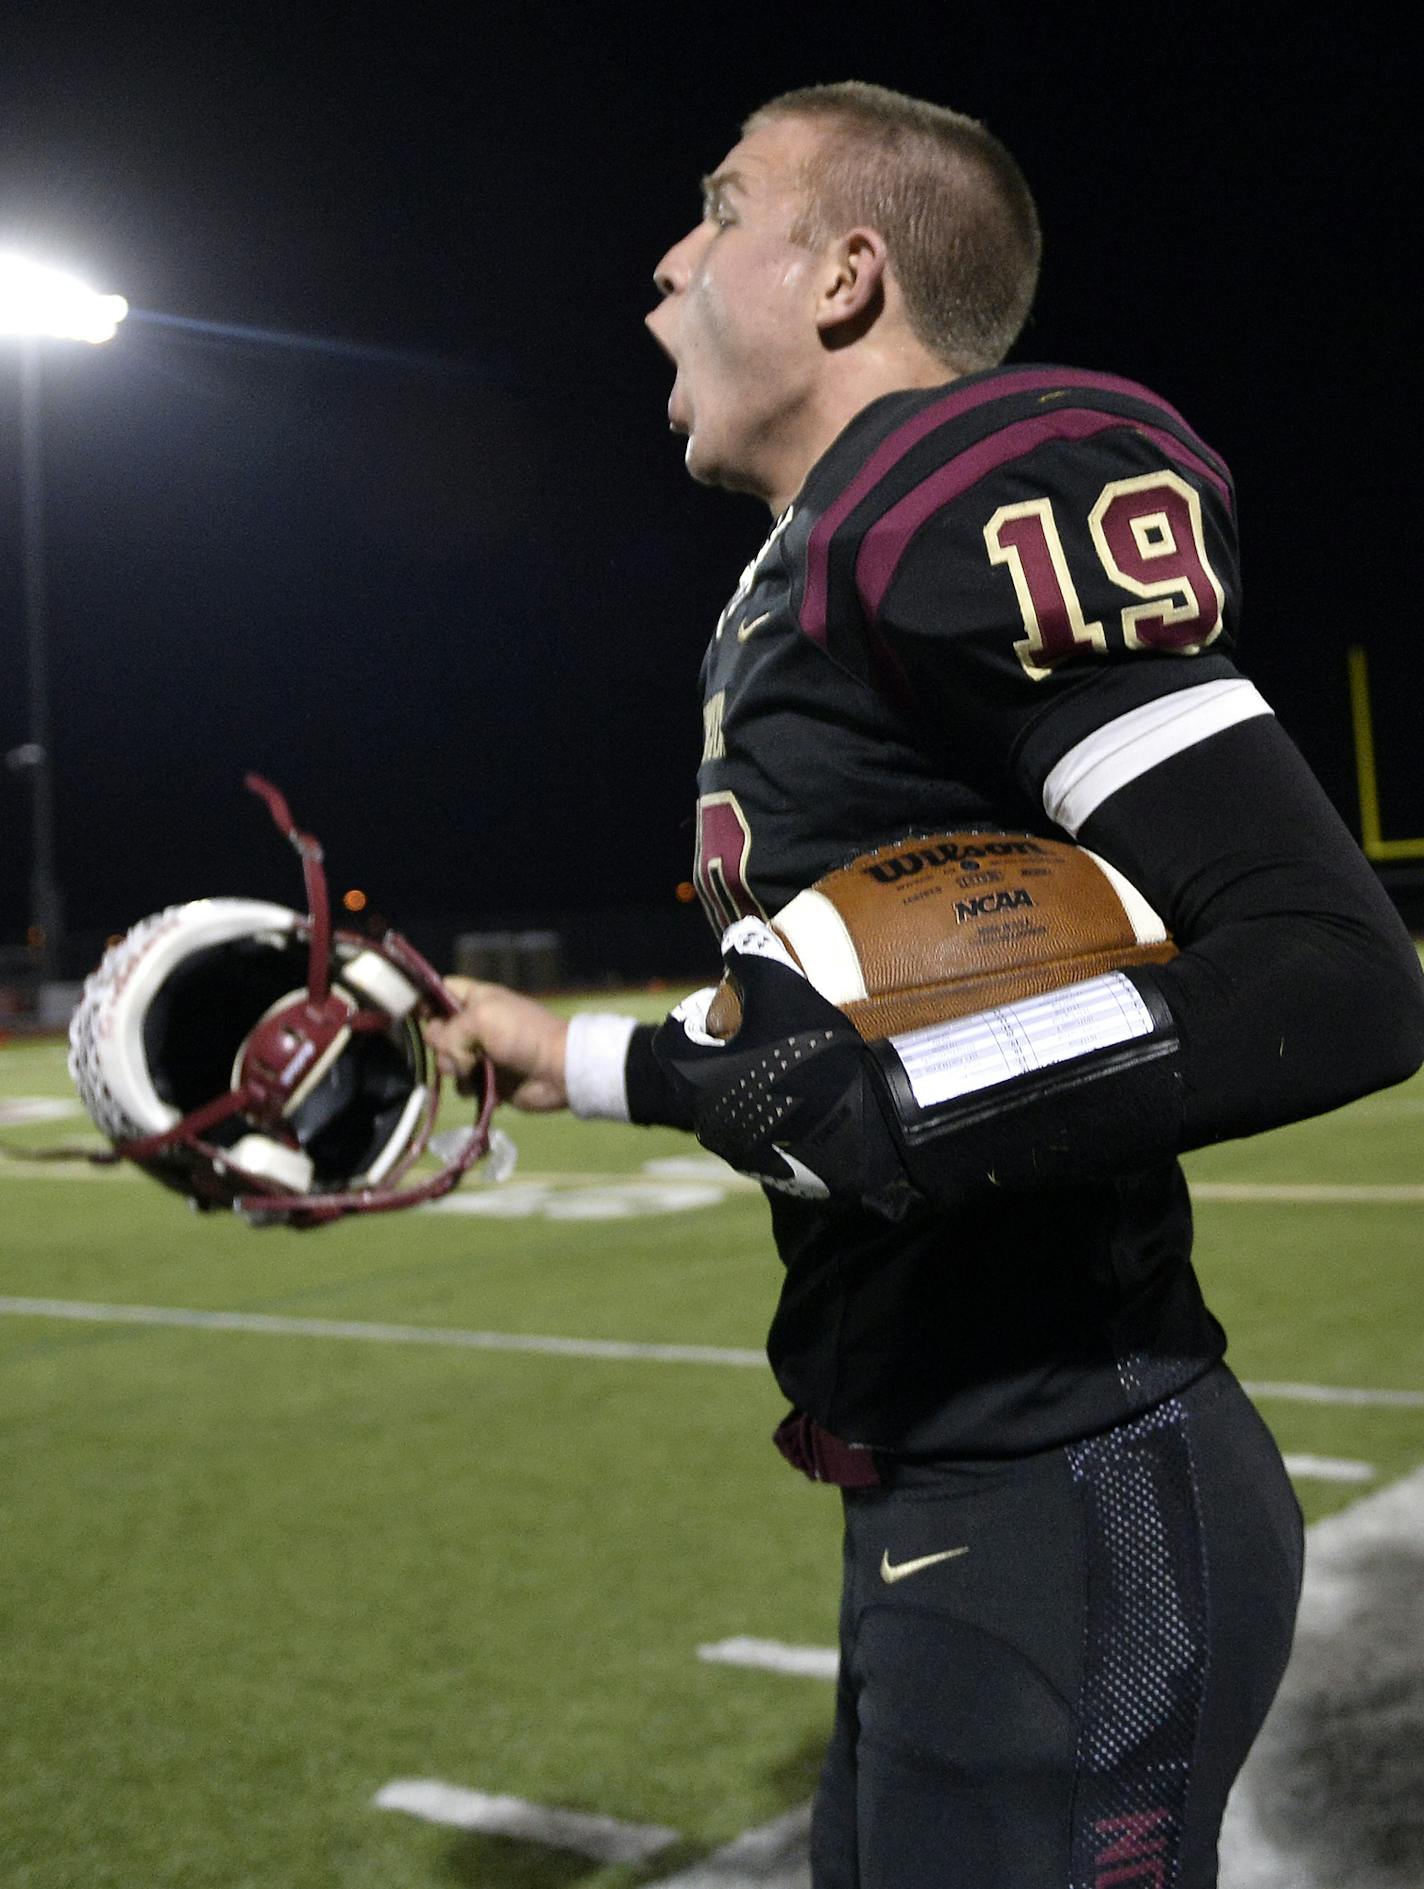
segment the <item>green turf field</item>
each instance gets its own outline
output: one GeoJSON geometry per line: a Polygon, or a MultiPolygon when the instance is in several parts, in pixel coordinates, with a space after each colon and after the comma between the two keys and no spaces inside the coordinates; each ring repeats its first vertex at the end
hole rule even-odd
{"type": "MultiPolygon", "coordinates": [[[[16,1120],[20,1099],[70,1096],[60,1045],[0,1048],[0,1420],[3,1448],[0,1884],[12,1889],[406,1889],[606,1889],[650,1882],[808,1798],[831,1703],[826,1682],[700,1661],[698,1645],[741,1635],[825,1648],[834,1643],[837,1501],[787,1472],[766,1439],[783,1406],[765,1370],[736,1354],[759,1350],[778,1282],[761,1200],[674,1133],[549,1120],[513,1121],[521,1167],[502,1191],[471,1191],[479,1210],[369,1219],[302,1236],[203,1217],[130,1172],[26,1160],[27,1151],[88,1139],[83,1119],[16,1120]],[[677,1831],[680,1840],[643,1865],[604,1865],[544,1844],[441,1828],[371,1802],[394,1779],[429,1779],[677,1831]],[[706,1359],[567,1354],[426,1343],[391,1327],[711,1348],[706,1359]],[[251,1328],[150,1322],[170,1309],[258,1315],[251,1328]],[[116,1324],[110,1307],[156,1308],[116,1324]]],[[[1424,1220],[1424,1078],[1330,1118],[1195,1157],[1201,1273],[1241,1376],[1256,1382],[1424,1392],[1424,1335],[1418,1315],[1424,1220]],[[1298,1198],[1301,1187],[1365,1191],[1298,1198]]],[[[1360,1465],[1354,1481],[1299,1477],[1307,1518],[1317,1519],[1424,1462],[1424,1402],[1343,1406],[1272,1394],[1261,1403],[1286,1452],[1360,1465]]]]}

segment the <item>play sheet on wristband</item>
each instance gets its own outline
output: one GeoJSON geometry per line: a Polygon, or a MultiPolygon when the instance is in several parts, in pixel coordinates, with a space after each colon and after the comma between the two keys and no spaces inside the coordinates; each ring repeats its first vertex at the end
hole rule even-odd
{"type": "Polygon", "coordinates": [[[904,1067],[917,1104],[925,1109],[1095,1051],[1151,1034],[1154,1024],[1145,1002],[1127,976],[1114,972],[1034,998],[889,1038],[904,1067]]]}

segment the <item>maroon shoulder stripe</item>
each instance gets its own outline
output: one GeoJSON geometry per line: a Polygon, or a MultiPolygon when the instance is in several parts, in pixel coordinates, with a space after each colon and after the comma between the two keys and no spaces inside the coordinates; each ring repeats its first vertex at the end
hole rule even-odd
{"type": "Polygon", "coordinates": [[[1086,439],[1105,431],[1127,428],[1152,440],[1165,455],[1209,482],[1229,506],[1230,490],[1220,473],[1169,432],[1100,409],[1056,409],[1042,416],[1010,425],[944,464],[876,521],[862,540],[856,559],[856,585],[868,617],[874,622],[900,562],[915,534],[930,517],[992,472],[1055,439],[1086,439]]]}
{"type": "MultiPolygon", "coordinates": [[[[819,519],[808,540],[806,588],[800,614],[800,628],[813,641],[825,645],[827,628],[829,552],[831,540],[846,518],[905,455],[936,428],[989,402],[1022,393],[1068,389],[1104,392],[1140,400],[1187,427],[1177,410],[1146,387],[1122,377],[1079,370],[1054,371],[1028,367],[970,385],[953,387],[944,397],[925,408],[884,440],[831,507],[819,519]]],[[[1222,489],[1219,474],[1211,473],[1215,483],[1222,489]]],[[[1129,423],[1120,416],[1112,416],[1117,424],[1129,423]]]]}

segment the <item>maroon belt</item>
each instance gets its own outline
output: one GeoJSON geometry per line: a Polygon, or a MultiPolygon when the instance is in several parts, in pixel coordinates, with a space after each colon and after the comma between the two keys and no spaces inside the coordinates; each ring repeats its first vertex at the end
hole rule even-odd
{"type": "Polygon", "coordinates": [[[879,1486],[883,1480],[872,1447],[848,1444],[801,1411],[793,1409],[779,1425],[773,1435],[773,1441],[786,1460],[810,1479],[852,1489],[879,1486]]]}

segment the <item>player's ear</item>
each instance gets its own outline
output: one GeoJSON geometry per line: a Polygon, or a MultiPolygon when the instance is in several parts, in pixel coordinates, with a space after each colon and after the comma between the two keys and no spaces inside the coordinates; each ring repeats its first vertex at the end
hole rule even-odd
{"type": "Polygon", "coordinates": [[[834,345],[857,337],[882,310],[884,298],[884,281],[889,259],[884,238],[871,227],[856,227],[840,237],[828,248],[816,320],[824,341],[834,345]]]}

